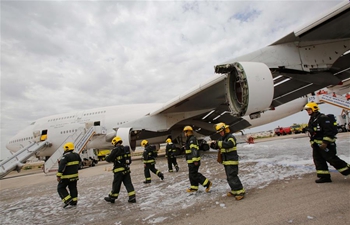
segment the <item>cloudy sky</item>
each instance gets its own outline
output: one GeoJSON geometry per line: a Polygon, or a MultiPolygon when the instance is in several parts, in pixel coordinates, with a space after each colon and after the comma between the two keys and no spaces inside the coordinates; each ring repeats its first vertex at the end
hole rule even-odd
{"type": "Polygon", "coordinates": [[[45,116],[72,111],[105,106],[126,104],[164,102],[186,91],[214,75],[214,65],[224,62],[232,58],[251,52],[267,45],[305,24],[312,18],[336,5],[342,1],[331,1],[103,1],[1,1],[1,150],[4,151],[5,145],[9,138],[32,121],[45,116]]]}

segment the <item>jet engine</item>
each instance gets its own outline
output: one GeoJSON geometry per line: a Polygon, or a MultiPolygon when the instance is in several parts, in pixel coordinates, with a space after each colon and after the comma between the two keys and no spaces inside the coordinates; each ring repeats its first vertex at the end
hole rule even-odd
{"type": "Polygon", "coordinates": [[[136,148],[136,141],[133,137],[132,139],[132,134],[134,134],[134,131],[132,131],[132,128],[115,128],[116,132],[115,136],[120,136],[123,141],[123,145],[125,146],[129,146],[134,152],[136,148]]]}
{"type": "Polygon", "coordinates": [[[273,77],[269,68],[265,64],[256,62],[234,62],[236,63],[221,65],[216,67],[216,72],[221,73],[227,73],[226,93],[230,108],[233,114],[240,116],[255,114],[265,110],[269,108],[272,102],[274,93],[274,88],[273,77]]]}

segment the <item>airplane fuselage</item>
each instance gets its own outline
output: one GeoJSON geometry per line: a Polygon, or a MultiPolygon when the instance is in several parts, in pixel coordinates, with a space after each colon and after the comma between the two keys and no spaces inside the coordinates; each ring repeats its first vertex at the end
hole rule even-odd
{"type": "Polygon", "coordinates": [[[100,149],[112,147],[110,143],[105,140],[106,135],[114,132],[113,128],[121,126],[128,122],[142,117],[161,104],[158,103],[154,104],[125,105],[105,107],[79,111],[45,117],[37,120],[22,130],[9,140],[6,146],[6,148],[12,152],[15,152],[33,142],[35,138],[34,132],[40,135],[47,134],[47,140],[52,144],[40,152],[38,156],[51,156],[58,147],[66,140],[68,136],[73,135],[79,129],[84,129],[88,123],[92,123],[98,127],[100,135],[95,135],[86,147],[91,148],[96,148],[100,149]]]}
{"type": "MultiPolygon", "coordinates": [[[[161,102],[153,104],[125,105],[98,108],[73,112],[71,113],[60,114],[42,118],[37,120],[12,137],[6,146],[11,152],[15,152],[31,143],[35,140],[35,136],[47,135],[47,140],[52,144],[38,153],[37,156],[43,157],[52,155],[68,137],[72,135],[80,129],[86,129],[87,124],[94,125],[98,132],[92,138],[87,144],[87,148],[102,149],[112,148],[110,141],[108,136],[115,136],[115,132],[114,128],[119,127],[143,117],[149,114],[153,109],[161,106],[161,102]]],[[[262,113],[260,118],[252,119],[247,116],[242,117],[250,124],[249,128],[266,124],[293,114],[300,111],[306,103],[307,98],[299,98],[289,103],[276,108],[276,110],[270,110],[262,113]]],[[[154,143],[162,143],[164,139],[164,133],[160,133],[149,139],[154,143]]]]}

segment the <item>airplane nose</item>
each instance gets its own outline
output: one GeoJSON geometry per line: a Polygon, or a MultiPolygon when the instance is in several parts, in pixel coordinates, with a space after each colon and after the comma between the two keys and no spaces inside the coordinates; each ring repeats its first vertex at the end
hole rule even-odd
{"type": "Polygon", "coordinates": [[[15,150],[14,146],[15,147],[13,144],[12,145],[10,140],[6,145],[6,148],[11,151],[14,151],[15,150]]]}
{"type": "Polygon", "coordinates": [[[19,139],[18,135],[14,135],[16,136],[11,137],[9,141],[7,142],[5,146],[10,152],[14,153],[20,149],[21,149],[21,147],[19,143],[14,140],[18,140],[19,139]]]}

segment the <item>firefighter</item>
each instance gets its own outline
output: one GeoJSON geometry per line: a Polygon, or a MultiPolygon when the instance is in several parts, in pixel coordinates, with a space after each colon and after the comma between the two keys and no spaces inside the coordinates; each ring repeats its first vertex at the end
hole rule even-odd
{"type": "Polygon", "coordinates": [[[72,142],[68,142],[63,146],[64,152],[59,162],[59,166],[57,174],[56,173],[58,184],[57,189],[58,193],[64,204],[62,208],[66,208],[68,205],[77,206],[78,197],[77,182],[79,179],[78,174],[78,170],[82,161],[78,153],[73,152],[74,150],[74,145],[72,142]],[[69,191],[70,192],[66,191],[68,186],[69,191]]]}
{"type": "Polygon", "coordinates": [[[168,165],[168,170],[169,172],[173,172],[173,166],[172,168],[173,164],[177,172],[179,171],[179,167],[177,163],[176,156],[175,158],[176,153],[176,149],[174,144],[173,144],[171,139],[170,138],[166,139],[166,141],[167,145],[166,146],[166,154],[168,165]]]}
{"type": "Polygon", "coordinates": [[[336,139],[335,135],[337,133],[335,125],[333,123],[336,121],[331,121],[330,117],[327,116],[319,112],[319,108],[317,104],[313,102],[310,102],[305,105],[304,109],[306,110],[310,117],[308,125],[308,130],[310,134],[310,143],[313,150],[313,159],[316,169],[318,179],[314,181],[317,183],[323,183],[332,182],[330,173],[329,172],[327,162],[338,170],[342,174],[346,176],[350,174],[350,165],[348,164],[337,156],[336,145],[335,141],[336,139]]]}
{"type": "Polygon", "coordinates": [[[151,176],[150,171],[151,171],[155,174],[162,180],[164,179],[164,177],[163,173],[155,168],[155,164],[156,164],[155,158],[157,157],[157,152],[155,146],[149,144],[147,140],[143,140],[141,143],[141,147],[142,146],[145,148],[143,153],[143,157],[144,169],[145,181],[142,183],[148,184],[146,183],[151,183],[151,176]]]}
{"type": "Polygon", "coordinates": [[[128,201],[130,203],[136,203],[136,196],[133,184],[131,178],[130,174],[131,172],[129,166],[131,163],[131,159],[130,150],[128,146],[122,146],[122,140],[118,135],[112,139],[112,144],[114,148],[111,152],[106,158],[106,162],[113,162],[114,164],[113,170],[114,176],[112,186],[112,190],[107,197],[104,198],[104,200],[111,203],[115,203],[115,200],[118,198],[121,186],[122,182],[123,183],[128,193],[129,198],[128,201]]]}
{"type": "Polygon", "coordinates": [[[185,126],[183,130],[185,135],[187,138],[186,142],[185,147],[186,160],[188,164],[189,172],[190,187],[185,191],[190,192],[197,192],[198,190],[198,185],[200,184],[207,189],[204,191],[209,192],[212,185],[212,182],[208,180],[205,176],[198,172],[199,171],[201,156],[200,158],[199,146],[196,138],[193,134],[193,128],[190,126],[185,126]]]}
{"type": "Polygon", "coordinates": [[[231,189],[231,191],[227,193],[227,196],[233,196],[237,200],[243,199],[245,195],[245,191],[241,182],[238,176],[238,163],[239,165],[237,150],[236,138],[230,132],[229,126],[224,123],[218,123],[215,127],[216,131],[221,135],[220,139],[211,143],[211,148],[219,150],[218,154],[221,154],[221,159],[220,163],[224,164],[225,171],[227,178],[228,183],[231,189]]]}

